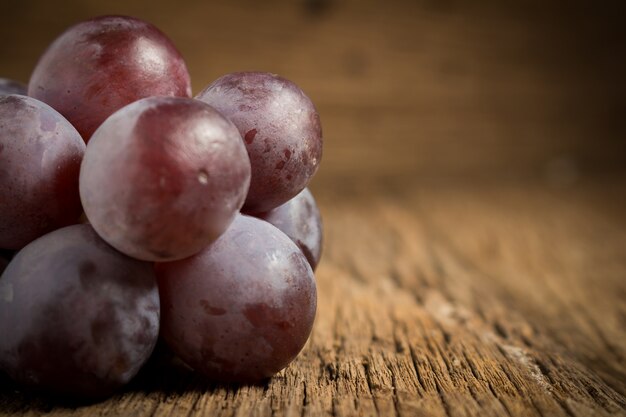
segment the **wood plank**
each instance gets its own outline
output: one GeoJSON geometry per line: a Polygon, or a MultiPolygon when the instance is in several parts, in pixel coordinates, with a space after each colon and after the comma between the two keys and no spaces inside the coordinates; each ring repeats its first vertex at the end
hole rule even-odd
{"type": "Polygon", "coordinates": [[[355,186],[347,199],[341,188],[319,183],[315,189],[326,221],[325,256],[318,270],[319,306],[314,332],[306,348],[293,364],[266,383],[256,386],[224,386],[208,382],[167,356],[157,357],[131,386],[103,403],[77,408],[59,406],[52,401],[13,391],[15,387],[3,379],[0,397],[0,415],[92,416],[97,415],[168,416],[179,415],[254,416],[498,416],[559,416],[626,415],[626,297],[626,181],[582,184],[575,187],[556,189],[541,183],[458,185],[410,184],[355,186]]]}

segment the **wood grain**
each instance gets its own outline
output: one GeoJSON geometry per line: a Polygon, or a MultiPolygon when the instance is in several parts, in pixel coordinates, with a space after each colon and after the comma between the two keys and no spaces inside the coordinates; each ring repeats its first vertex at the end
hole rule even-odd
{"type": "Polygon", "coordinates": [[[0,397],[0,415],[92,416],[96,415],[175,416],[319,416],[548,416],[626,415],[626,182],[586,183],[557,190],[543,183],[465,185],[395,184],[315,188],[326,222],[325,257],[318,270],[319,308],[313,334],[306,348],[293,364],[266,383],[258,386],[223,386],[210,383],[168,357],[157,357],[130,387],[104,403],[76,408],[59,406],[56,402],[16,392],[10,383],[4,380],[0,397]],[[340,198],[348,188],[350,198],[340,198]]]}

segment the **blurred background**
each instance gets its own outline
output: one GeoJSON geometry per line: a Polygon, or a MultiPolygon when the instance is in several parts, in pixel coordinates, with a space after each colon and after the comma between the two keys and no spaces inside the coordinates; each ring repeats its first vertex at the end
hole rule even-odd
{"type": "Polygon", "coordinates": [[[27,82],[39,55],[65,28],[81,20],[101,14],[129,14],[152,22],[172,39],[186,59],[192,78],[194,94],[223,73],[244,70],[262,70],[280,74],[298,83],[316,104],[322,118],[325,142],[323,162],[315,183],[389,181],[400,184],[406,181],[537,178],[556,185],[571,184],[588,176],[613,176],[626,170],[626,28],[622,2],[544,1],[503,2],[499,1],[371,0],[217,1],[111,0],[2,0],[0,7],[0,76],[27,82]]]}

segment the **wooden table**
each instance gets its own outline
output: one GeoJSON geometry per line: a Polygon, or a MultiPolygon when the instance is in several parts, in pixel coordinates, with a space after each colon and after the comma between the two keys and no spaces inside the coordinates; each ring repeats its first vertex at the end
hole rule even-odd
{"type": "Polygon", "coordinates": [[[0,75],[26,81],[44,47],[68,25],[93,15],[116,13],[135,15],[155,23],[175,41],[188,62],[195,92],[225,72],[256,68],[279,73],[299,83],[318,106],[324,127],[325,145],[322,167],[312,186],[323,213],[326,237],[323,260],[317,272],[319,307],[312,338],[295,362],[265,384],[256,386],[223,386],[210,383],[167,357],[156,357],[130,386],[103,403],[75,408],[20,392],[9,381],[0,377],[0,416],[368,416],[565,416],[626,415],[626,147],[624,126],[626,54],[623,50],[626,34],[620,0],[591,5],[581,2],[477,2],[390,0],[331,1],[325,0],[255,2],[244,0],[226,2],[146,0],[101,2],[97,0],[32,0],[1,5],[0,75]]]}
{"type": "Polygon", "coordinates": [[[326,236],[325,255],[317,273],[319,294],[318,313],[311,340],[293,364],[265,384],[254,386],[219,386],[206,381],[179,365],[164,359],[154,361],[128,389],[99,404],[72,409],[44,399],[13,392],[14,387],[4,380],[0,397],[0,415],[94,416],[99,415],[148,416],[319,416],[492,416],[559,416],[626,415],[626,181],[612,179],[556,188],[543,183],[439,184],[383,183],[375,185],[345,184],[316,188],[325,223],[326,236]]]}

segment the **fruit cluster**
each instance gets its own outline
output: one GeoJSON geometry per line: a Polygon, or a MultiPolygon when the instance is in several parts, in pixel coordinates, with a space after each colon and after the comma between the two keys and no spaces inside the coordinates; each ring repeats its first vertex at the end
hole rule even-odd
{"type": "Polygon", "coordinates": [[[272,376],[296,357],[310,335],[316,311],[316,287],[313,272],[320,258],[322,234],[320,214],[307,185],[318,168],[322,152],[321,121],[310,99],[294,83],[270,73],[246,72],[223,75],[192,99],[189,75],[183,59],[170,40],[150,23],[124,16],[105,16],[82,22],[68,29],[49,46],[36,66],[27,88],[9,80],[0,80],[0,273],[0,359],[0,369],[25,386],[70,397],[103,398],[130,380],[150,356],[160,335],[175,354],[197,371],[219,381],[255,381],[272,376]]]}

